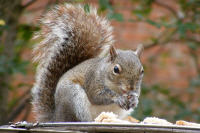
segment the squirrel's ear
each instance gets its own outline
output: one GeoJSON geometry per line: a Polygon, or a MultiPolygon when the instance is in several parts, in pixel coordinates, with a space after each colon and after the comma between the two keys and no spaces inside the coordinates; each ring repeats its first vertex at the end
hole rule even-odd
{"type": "Polygon", "coordinates": [[[114,61],[117,56],[116,50],[115,50],[114,46],[111,45],[110,48],[110,60],[113,61],[114,61]]]}
{"type": "Polygon", "coordinates": [[[140,57],[144,49],[144,48],[143,44],[141,44],[139,45],[138,46],[136,50],[135,53],[138,57],[140,57]]]}

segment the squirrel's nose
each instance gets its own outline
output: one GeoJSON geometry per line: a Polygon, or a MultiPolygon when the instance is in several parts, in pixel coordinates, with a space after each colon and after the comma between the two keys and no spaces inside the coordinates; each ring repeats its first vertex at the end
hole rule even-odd
{"type": "Polygon", "coordinates": [[[135,88],[135,84],[134,80],[130,80],[128,81],[127,90],[131,91],[129,90],[134,90],[135,88]]]}
{"type": "Polygon", "coordinates": [[[134,85],[128,85],[127,88],[127,90],[134,90],[134,85]]]}

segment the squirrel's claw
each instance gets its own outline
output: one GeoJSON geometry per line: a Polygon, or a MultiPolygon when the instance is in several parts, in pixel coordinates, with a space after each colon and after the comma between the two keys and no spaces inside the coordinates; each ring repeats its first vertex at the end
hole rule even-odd
{"type": "Polygon", "coordinates": [[[116,98],[115,104],[116,103],[122,108],[126,110],[129,110],[131,108],[135,108],[137,106],[138,102],[138,95],[132,92],[131,93],[122,95],[123,96],[118,96],[120,97],[116,98]]]}
{"type": "Polygon", "coordinates": [[[115,102],[123,109],[128,110],[130,109],[128,104],[129,102],[128,103],[128,99],[127,95],[121,95],[123,96],[119,96],[116,100],[115,102]]]}
{"type": "Polygon", "coordinates": [[[138,97],[137,93],[133,92],[131,92],[128,94],[128,98],[129,108],[135,108],[137,106],[138,102],[138,97]]]}

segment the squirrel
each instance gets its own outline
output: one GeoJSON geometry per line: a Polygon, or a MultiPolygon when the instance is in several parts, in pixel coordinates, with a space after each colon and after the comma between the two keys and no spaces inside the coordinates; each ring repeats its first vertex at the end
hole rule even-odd
{"type": "Polygon", "coordinates": [[[101,112],[105,111],[113,112],[124,118],[128,114],[137,106],[144,70],[140,60],[140,56],[143,50],[143,46],[139,45],[135,51],[129,50],[122,50],[116,49],[113,45],[114,41],[113,36],[113,29],[108,20],[97,15],[97,10],[90,6],[89,12],[85,12],[83,5],[61,4],[50,10],[41,18],[41,30],[34,36],[40,42],[33,48],[34,61],[38,63],[34,85],[32,89],[32,102],[37,121],[42,122],[48,122],[61,121],[65,122],[69,121],[74,122],[84,122],[93,121],[101,112]]]}

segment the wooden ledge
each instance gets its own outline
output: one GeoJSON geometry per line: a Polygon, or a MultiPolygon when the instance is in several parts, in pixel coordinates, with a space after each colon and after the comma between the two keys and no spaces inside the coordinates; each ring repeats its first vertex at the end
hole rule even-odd
{"type": "Polygon", "coordinates": [[[62,133],[81,132],[124,132],[143,133],[200,133],[200,127],[187,126],[169,125],[163,125],[145,124],[135,123],[131,124],[111,123],[106,123],[86,122],[58,122],[54,123],[23,123],[20,125],[19,123],[17,124],[10,125],[0,126],[0,133],[23,133],[28,132],[41,133],[47,132],[52,133],[50,132],[58,133],[62,133]]]}

